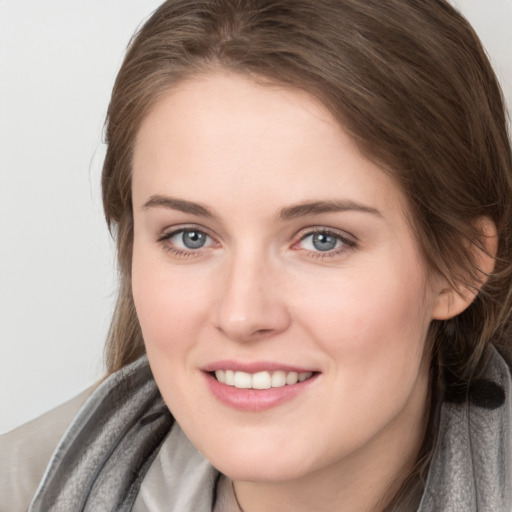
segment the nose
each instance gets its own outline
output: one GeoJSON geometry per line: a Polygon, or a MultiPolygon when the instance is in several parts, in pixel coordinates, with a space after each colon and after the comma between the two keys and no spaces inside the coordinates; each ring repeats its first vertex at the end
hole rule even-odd
{"type": "Polygon", "coordinates": [[[285,331],[290,326],[290,317],[282,287],[278,286],[282,278],[276,268],[261,256],[253,253],[245,256],[234,257],[227,266],[222,285],[214,313],[214,321],[218,330],[231,339],[238,342],[245,342],[268,337],[285,331]]]}

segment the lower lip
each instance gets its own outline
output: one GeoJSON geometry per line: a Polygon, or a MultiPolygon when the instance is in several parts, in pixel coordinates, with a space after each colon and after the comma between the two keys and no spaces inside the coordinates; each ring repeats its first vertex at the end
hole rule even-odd
{"type": "Polygon", "coordinates": [[[217,399],[226,405],[238,410],[254,412],[264,411],[277,406],[287,401],[291,400],[304,391],[316,380],[319,374],[315,374],[307,380],[291,385],[261,390],[253,389],[242,389],[220,383],[216,378],[209,373],[204,373],[208,385],[210,390],[217,399]]]}

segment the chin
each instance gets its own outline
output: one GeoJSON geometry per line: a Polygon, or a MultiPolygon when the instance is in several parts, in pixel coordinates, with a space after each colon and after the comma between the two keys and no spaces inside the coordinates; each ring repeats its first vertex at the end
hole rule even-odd
{"type": "Polygon", "coordinates": [[[222,473],[233,480],[237,481],[258,482],[276,482],[291,481],[299,478],[310,472],[307,469],[300,466],[294,461],[290,461],[282,460],[282,453],[277,456],[281,459],[278,463],[275,456],[270,459],[261,460],[261,456],[258,460],[251,459],[241,460],[228,460],[224,457],[214,466],[222,473]]]}
{"type": "Polygon", "coordinates": [[[253,441],[240,442],[232,441],[226,444],[219,441],[218,447],[224,446],[222,450],[210,450],[202,452],[215,468],[233,480],[257,482],[270,481],[277,482],[297,479],[314,470],[313,463],[305,453],[301,454],[301,447],[291,446],[286,447],[286,443],[279,442],[279,447],[273,442],[266,443],[253,441]]]}

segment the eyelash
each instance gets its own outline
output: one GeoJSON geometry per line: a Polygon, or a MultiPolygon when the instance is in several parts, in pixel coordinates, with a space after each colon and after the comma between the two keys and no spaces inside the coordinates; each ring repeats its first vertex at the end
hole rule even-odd
{"type": "MultiPolygon", "coordinates": [[[[292,243],[292,249],[305,251],[308,257],[316,259],[325,259],[338,256],[342,253],[357,247],[356,241],[338,232],[324,228],[310,228],[300,236],[297,242],[292,243]],[[341,244],[340,247],[324,251],[316,250],[311,250],[296,248],[296,246],[308,238],[316,235],[322,235],[335,238],[336,242],[341,244]]],[[[162,246],[164,250],[179,258],[187,258],[196,257],[202,254],[204,247],[200,247],[196,249],[184,249],[174,247],[168,243],[175,236],[189,232],[194,232],[205,236],[216,243],[213,237],[202,229],[191,227],[183,227],[157,237],[157,242],[162,246]]]]}
{"type": "Polygon", "coordinates": [[[196,228],[192,226],[187,227],[183,227],[161,235],[162,236],[157,237],[157,242],[162,246],[164,250],[179,258],[189,258],[198,256],[201,251],[204,247],[201,247],[197,249],[183,249],[174,247],[168,243],[172,238],[180,234],[183,234],[187,232],[194,232],[203,235],[212,240],[215,240],[211,236],[202,229],[196,228]]]}
{"type": "Polygon", "coordinates": [[[308,252],[308,257],[318,259],[322,259],[333,258],[339,256],[343,253],[356,247],[356,241],[339,232],[323,228],[313,228],[315,229],[310,229],[300,237],[298,241],[292,245],[292,248],[305,240],[309,237],[313,237],[315,235],[322,235],[335,238],[337,242],[340,242],[340,247],[325,251],[315,250],[304,250],[308,252]]]}

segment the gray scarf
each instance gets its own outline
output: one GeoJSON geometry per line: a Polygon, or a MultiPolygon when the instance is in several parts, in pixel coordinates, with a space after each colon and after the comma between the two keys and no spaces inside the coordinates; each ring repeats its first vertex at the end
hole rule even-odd
{"type": "MultiPolygon", "coordinates": [[[[151,374],[147,359],[143,357],[110,377],[97,388],[75,418],[56,449],[28,512],[131,512],[146,473],[154,460],[174,421],[162,399],[151,374]]],[[[451,401],[442,404],[438,443],[431,462],[425,489],[418,512],[512,512],[512,478],[511,465],[512,445],[511,420],[512,416],[511,383],[509,369],[499,354],[493,350],[485,378],[461,397],[450,397],[451,401]]],[[[193,492],[205,494],[203,502],[210,504],[205,512],[211,512],[215,496],[215,485],[204,487],[204,481],[199,478],[187,477],[187,483],[180,488],[191,490],[195,486],[203,486],[193,492]]],[[[170,449],[195,451],[193,446],[185,446],[184,436],[176,436],[178,445],[170,449]]],[[[166,501],[166,509],[174,511],[173,504],[166,501]]],[[[176,496],[175,501],[183,504],[183,496],[176,496]]],[[[204,512],[196,509],[181,512],[204,512]]]]}
{"type": "Polygon", "coordinates": [[[163,401],[153,378],[146,358],[144,357],[114,374],[100,385],[88,399],[71,424],[54,452],[42,481],[29,508],[29,512],[96,512],[111,511],[127,512],[131,510],[146,472],[156,455],[174,420],[163,401]]]}

